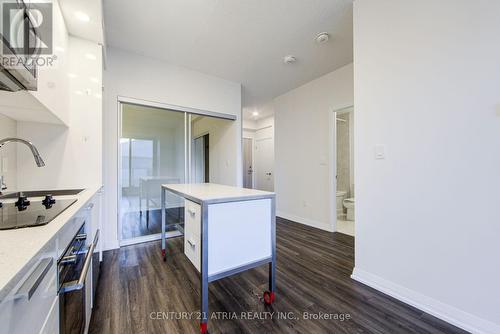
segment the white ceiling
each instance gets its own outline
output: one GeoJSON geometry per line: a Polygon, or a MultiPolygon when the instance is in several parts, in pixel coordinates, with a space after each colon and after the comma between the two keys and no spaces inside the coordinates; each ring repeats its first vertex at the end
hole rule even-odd
{"type": "Polygon", "coordinates": [[[59,0],[59,2],[68,32],[72,35],[98,43],[102,45],[104,36],[103,27],[102,7],[101,0],[59,0]],[[89,18],[89,22],[83,22],[77,18],[77,13],[85,13],[89,18]]]}
{"type": "Polygon", "coordinates": [[[158,0],[107,0],[103,3],[106,40],[108,45],[169,62],[240,83],[243,87],[243,105],[247,111],[257,108],[273,98],[320,76],[352,62],[352,0],[158,0]],[[318,45],[314,39],[319,32],[329,32],[331,39],[325,44],[318,45]],[[296,56],[297,62],[291,65],[284,65],[282,58],[289,54],[296,56]]]}

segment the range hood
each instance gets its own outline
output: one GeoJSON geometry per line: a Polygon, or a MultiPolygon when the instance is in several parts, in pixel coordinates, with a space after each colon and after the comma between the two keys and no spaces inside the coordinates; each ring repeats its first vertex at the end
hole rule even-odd
{"type": "Polygon", "coordinates": [[[27,69],[23,68],[8,69],[0,65],[0,90],[12,91],[27,90],[36,90],[37,86],[37,81],[36,76],[27,69]]]}
{"type": "Polygon", "coordinates": [[[28,9],[23,0],[11,3],[22,13],[24,13],[20,22],[14,22],[23,28],[15,31],[29,31],[29,33],[24,33],[21,43],[21,47],[14,47],[9,43],[9,39],[0,33],[0,90],[14,91],[25,90],[37,90],[37,78],[36,55],[31,51],[26,51],[34,49],[30,45],[35,45],[38,38],[36,25],[35,27],[28,12],[28,9]]]}

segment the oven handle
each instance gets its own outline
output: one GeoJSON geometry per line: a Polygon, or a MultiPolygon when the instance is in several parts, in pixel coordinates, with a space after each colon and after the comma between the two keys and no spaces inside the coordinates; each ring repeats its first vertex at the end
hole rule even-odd
{"type": "Polygon", "coordinates": [[[86,255],[84,264],[83,265],[82,271],[78,280],[71,281],[63,284],[60,289],[60,294],[63,293],[72,291],[77,290],[81,290],[85,285],[85,280],[92,260],[92,256],[94,252],[95,247],[97,244],[99,237],[99,232],[97,232],[93,243],[89,247],[88,251],[86,255]]]}

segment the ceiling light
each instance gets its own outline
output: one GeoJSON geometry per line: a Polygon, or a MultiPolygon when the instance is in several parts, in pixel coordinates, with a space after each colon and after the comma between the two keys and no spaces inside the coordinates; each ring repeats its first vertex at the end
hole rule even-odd
{"type": "Polygon", "coordinates": [[[292,55],[288,55],[284,57],[283,60],[285,64],[291,64],[295,62],[296,62],[296,57],[292,55]]]}
{"type": "Polygon", "coordinates": [[[75,78],[78,76],[76,74],[72,73],[68,73],[68,77],[71,78],[75,78]]]}
{"type": "Polygon", "coordinates": [[[90,21],[90,17],[85,13],[80,11],[76,11],[78,12],[75,12],[75,17],[79,20],[83,22],[88,22],[90,21]]]}
{"type": "Polygon", "coordinates": [[[252,116],[256,117],[259,116],[259,112],[255,111],[253,113],[252,111],[252,116]]]}
{"type": "Polygon", "coordinates": [[[96,60],[96,56],[94,54],[88,53],[85,55],[86,58],[92,60],[96,60]]]}
{"type": "Polygon", "coordinates": [[[329,38],[329,34],[326,32],[322,32],[318,34],[315,39],[318,44],[323,44],[327,42],[328,42],[329,38]]]}
{"type": "Polygon", "coordinates": [[[83,92],[80,90],[78,90],[74,92],[78,95],[83,95],[83,92]]]}
{"type": "Polygon", "coordinates": [[[59,46],[57,46],[56,45],[55,50],[60,52],[64,52],[64,48],[59,46]]]}
{"type": "Polygon", "coordinates": [[[97,78],[93,77],[91,77],[90,80],[95,83],[98,83],[99,82],[97,78]]]}

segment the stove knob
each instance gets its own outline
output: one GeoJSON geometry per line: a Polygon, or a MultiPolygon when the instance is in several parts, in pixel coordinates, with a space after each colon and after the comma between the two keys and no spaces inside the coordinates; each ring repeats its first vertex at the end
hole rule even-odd
{"type": "Polygon", "coordinates": [[[30,205],[30,201],[29,200],[28,201],[26,196],[19,196],[19,197],[16,203],[15,201],[15,206],[21,211],[25,209],[26,209],[26,207],[30,205]]]}
{"type": "Polygon", "coordinates": [[[46,206],[50,206],[56,202],[55,198],[54,200],[51,194],[48,194],[46,195],[44,200],[42,200],[42,204],[46,206]]]}

